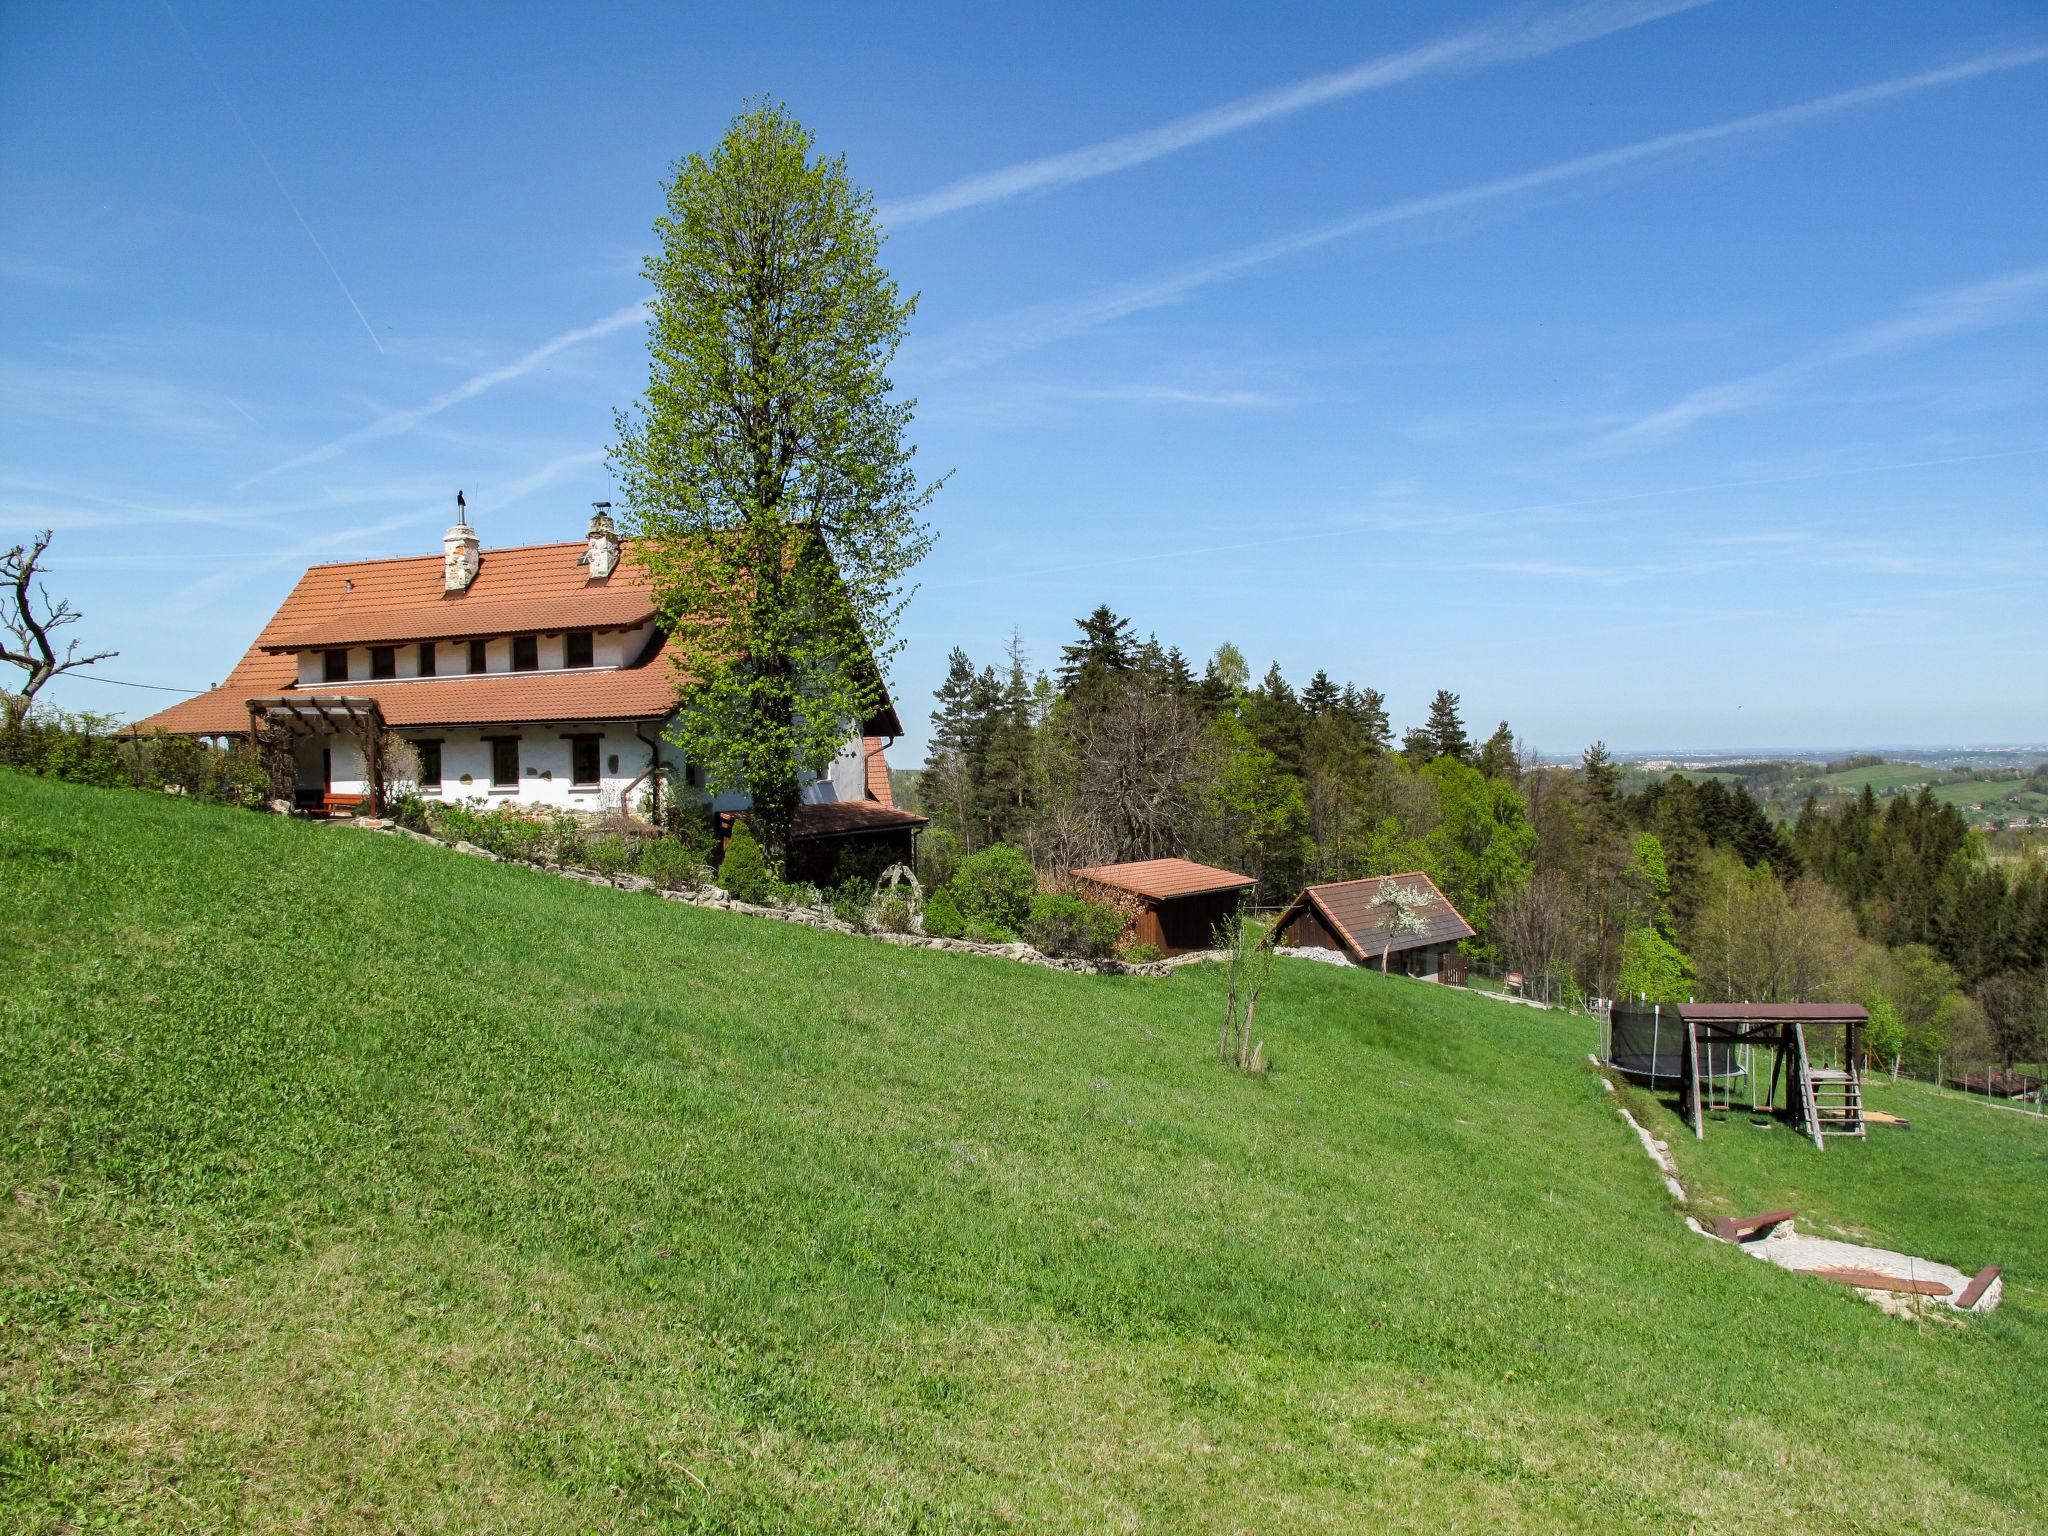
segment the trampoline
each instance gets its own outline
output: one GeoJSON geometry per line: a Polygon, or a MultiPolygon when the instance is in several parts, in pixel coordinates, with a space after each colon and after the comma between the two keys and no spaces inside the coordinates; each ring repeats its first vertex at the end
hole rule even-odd
{"type": "MultiPolygon", "coordinates": [[[[1658,1008],[1633,1009],[1616,1006],[1609,1012],[1607,1063],[1631,1080],[1655,1090],[1667,1084],[1674,1089],[1682,1087],[1687,1071],[1685,1050],[1686,1028],[1675,1010],[1666,1012],[1658,1008]]],[[[1746,1079],[1749,1074],[1741,1046],[1701,1043],[1701,1076],[1722,1085],[1746,1079]]]]}

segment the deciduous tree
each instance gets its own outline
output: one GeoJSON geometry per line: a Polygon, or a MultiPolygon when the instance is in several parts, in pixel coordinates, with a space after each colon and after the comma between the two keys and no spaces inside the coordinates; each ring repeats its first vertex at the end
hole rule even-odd
{"type": "Polygon", "coordinates": [[[795,811],[802,770],[822,770],[843,743],[848,723],[866,720],[883,701],[882,667],[898,648],[895,632],[907,597],[901,582],[933,542],[920,516],[938,486],[918,482],[906,436],[914,403],[895,396],[888,369],[914,310],[878,260],[883,236],[868,194],[849,178],[843,159],[813,158],[814,137],[778,104],[745,109],[709,156],[692,154],[675,166],[645,272],[650,281],[648,386],[635,408],[618,413],[610,459],[691,703],[670,729],[685,757],[704,768],[711,786],[750,793],[754,826],[779,858],[795,811]]]}

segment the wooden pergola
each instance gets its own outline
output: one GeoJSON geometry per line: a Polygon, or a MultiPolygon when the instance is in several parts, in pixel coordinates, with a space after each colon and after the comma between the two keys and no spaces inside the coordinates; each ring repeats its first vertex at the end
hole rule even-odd
{"type": "MultiPolygon", "coordinates": [[[[318,735],[358,735],[362,738],[368,811],[374,815],[382,810],[384,785],[381,740],[385,725],[377,700],[367,696],[311,693],[249,698],[249,738],[271,768],[274,792],[279,778],[279,761],[271,754],[286,754],[296,739],[318,735]]],[[[290,790],[296,790],[296,769],[294,765],[290,790]]],[[[279,798],[293,798],[289,792],[279,798]]]]}

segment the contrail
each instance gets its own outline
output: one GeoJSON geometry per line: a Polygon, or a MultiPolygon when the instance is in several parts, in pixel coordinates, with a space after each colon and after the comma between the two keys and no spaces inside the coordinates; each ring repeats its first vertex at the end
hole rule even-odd
{"type": "MultiPolygon", "coordinates": [[[[1524,504],[1436,516],[1369,517],[1338,524],[1338,529],[1357,528],[1392,531],[1415,528],[1439,529],[1531,513],[1554,512],[1743,488],[1759,488],[1922,468],[1992,461],[2048,453],[2048,445],[1994,452],[1881,463],[1777,476],[1739,478],[1681,486],[1656,488],[1597,497],[1524,504]]],[[[924,584],[926,592],[1069,574],[1076,571],[1156,564],[1164,561],[1265,548],[1275,544],[1321,541],[1333,537],[1331,526],[1303,533],[1274,535],[1207,546],[1176,546],[1125,557],[1101,558],[924,584]]]]}
{"type": "Polygon", "coordinates": [[[508,363],[471,378],[418,407],[391,414],[239,482],[235,487],[239,491],[272,476],[329,460],[362,443],[396,435],[496,385],[520,377],[570,346],[617,331],[639,321],[647,310],[647,301],[640,301],[616,311],[593,324],[562,333],[508,363]]]}
{"type": "Polygon", "coordinates": [[[2048,265],[2010,272],[1964,288],[1946,290],[1921,299],[1898,317],[1859,329],[1769,368],[1733,380],[1697,389],[1672,405],[1606,435],[1600,442],[1606,448],[1619,448],[1672,435],[1705,419],[1752,410],[1781,397],[1788,386],[1807,373],[1950,337],[1997,326],[2048,291],[2048,265]]]}
{"type": "Polygon", "coordinates": [[[878,215],[886,226],[901,227],[1034,192],[1067,186],[1141,165],[1297,112],[1433,75],[1540,57],[1712,3],[1707,0],[1598,0],[1532,19],[1508,16],[1343,70],[1303,80],[1097,144],[972,175],[928,193],[882,206],[878,215]]]}
{"type": "Polygon", "coordinates": [[[2048,61],[2048,47],[2036,46],[1983,55],[1951,66],[1879,82],[1788,106],[1659,136],[1474,185],[1406,200],[1331,223],[1267,240],[1161,276],[1106,289],[1079,299],[1032,307],[961,329],[949,351],[942,351],[935,365],[947,371],[976,366],[1139,312],[1171,304],[1207,286],[1280,259],[1371,231],[1475,206],[1723,140],[1780,129],[1914,93],[2048,61]]]}
{"type": "Polygon", "coordinates": [[[167,0],[161,0],[164,10],[185,41],[187,48],[265,170],[306,236],[324,263],[381,356],[385,351],[372,326],[325,249],[232,101],[197,48],[190,34],[167,0]]]}

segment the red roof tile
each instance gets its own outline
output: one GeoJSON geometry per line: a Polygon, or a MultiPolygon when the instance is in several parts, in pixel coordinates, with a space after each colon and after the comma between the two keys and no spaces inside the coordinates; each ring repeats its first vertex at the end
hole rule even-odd
{"type": "Polygon", "coordinates": [[[559,632],[565,629],[632,629],[657,617],[652,595],[642,587],[611,588],[592,584],[591,590],[568,595],[477,602],[453,595],[432,606],[338,612],[304,628],[278,636],[265,647],[275,651],[559,632]]]}
{"type": "Polygon", "coordinates": [[[521,723],[535,721],[657,718],[671,712],[679,695],[666,644],[653,646],[632,665],[612,670],[510,673],[298,687],[296,659],[280,648],[317,645],[304,636],[358,634],[415,623],[422,612],[447,613],[437,634],[379,634],[376,639],[449,638],[515,632],[492,627],[508,618],[545,612],[552,627],[618,628],[627,609],[653,615],[645,576],[626,542],[618,569],[605,583],[590,582],[580,561],[588,545],[578,542],[486,550],[469,590],[457,598],[444,595],[441,555],[318,565],[308,569],[221,686],[136,722],[131,731],[199,735],[246,732],[248,698],[337,690],[377,699],[388,723],[399,726],[521,723]]]}
{"type": "Polygon", "coordinates": [[[1413,948],[1458,941],[1476,933],[1425,872],[1415,872],[1309,886],[1282,911],[1273,928],[1278,933],[1304,903],[1314,906],[1356,960],[1376,959],[1383,953],[1399,953],[1413,948]],[[1383,882],[1388,880],[1424,898],[1416,913],[1423,926],[1420,931],[1391,932],[1392,910],[1378,899],[1383,882]]]}
{"type": "Polygon", "coordinates": [[[884,752],[883,738],[877,736],[868,736],[863,739],[866,793],[869,799],[887,807],[895,807],[889,767],[884,752]]]}
{"type": "Polygon", "coordinates": [[[1071,870],[1073,876],[1154,900],[1251,887],[1258,882],[1252,877],[1204,865],[1176,857],[1137,861],[1071,870]]]}

